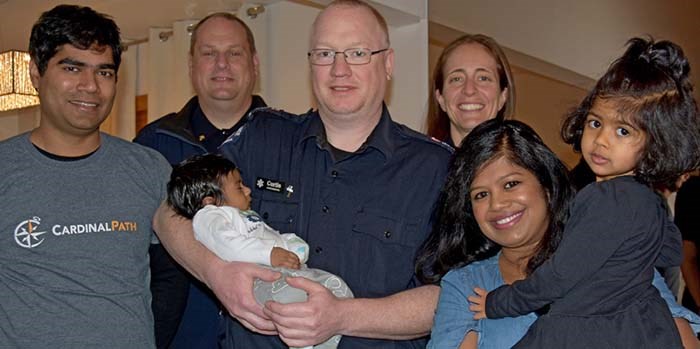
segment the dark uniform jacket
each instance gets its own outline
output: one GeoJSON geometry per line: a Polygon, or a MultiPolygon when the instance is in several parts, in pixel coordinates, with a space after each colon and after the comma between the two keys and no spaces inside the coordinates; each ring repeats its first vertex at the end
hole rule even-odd
{"type": "MultiPolygon", "coordinates": [[[[255,111],[248,123],[221,146],[220,152],[234,161],[241,170],[244,182],[252,189],[252,209],[258,212],[269,225],[283,233],[296,233],[310,245],[309,267],[323,269],[340,276],[347,282],[356,297],[384,297],[419,285],[414,272],[415,253],[432,228],[431,215],[445,178],[452,149],[391,120],[388,110],[384,107],[379,123],[359,150],[351,154],[335,151],[327,141],[324,128],[318,113],[314,111],[298,116],[267,109],[255,111]]],[[[274,336],[254,335],[234,321],[229,321],[224,348],[287,348],[274,336]]],[[[410,341],[373,340],[344,336],[338,348],[425,348],[425,339],[410,341]]]]}
{"type": "MultiPolygon", "coordinates": [[[[152,308],[154,312],[156,343],[159,348],[198,348],[207,349],[216,347],[218,331],[219,309],[216,299],[208,288],[179,268],[161,245],[152,245],[150,251],[152,279],[151,288],[153,295],[152,308]],[[194,281],[190,287],[188,279],[194,281]]],[[[226,136],[236,131],[246,122],[251,111],[267,105],[260,96],[253,96],[252,103],[245,116],[230,129],[212,135],[211,139],[207,139],[198,131],[209,133],[219,131],[205,119],[196,96],[191,98],[179,112],[166,115],[145,126],[133,141],[159,151],[172,166],[191,156],[215,151],[226,136]]]]}

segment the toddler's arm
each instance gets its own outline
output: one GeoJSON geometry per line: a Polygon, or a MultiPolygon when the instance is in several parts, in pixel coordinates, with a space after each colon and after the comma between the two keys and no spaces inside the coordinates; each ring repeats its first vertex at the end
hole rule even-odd
{"type": "Polygon", "coordinates": [[[634,217],[641,214],[647,214],[650,201],[633,205],[629,202],[634,202],[635,188],[624,187],[618,188],[615,183],[591,184],[578,193],[571,210],[571,215],[563,233],[563,238],[555,253],[524,280],[516,281],[512,285],[498,287],[490,292],[486,301],[486,314],[489,319],[528,314],[566,296],[575,287],[587,287],[581,283],[599,271],[603,266],[638,230],[634,228],[635,224],[634,219],[623,220],[619,217],[634,217]]]}

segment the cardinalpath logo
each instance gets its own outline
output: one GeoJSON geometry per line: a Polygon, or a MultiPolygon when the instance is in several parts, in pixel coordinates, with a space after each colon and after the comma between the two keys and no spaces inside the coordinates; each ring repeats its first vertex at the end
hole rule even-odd
{"type": "MultiPolygon", "coordinates": [[[[139,230],[136,222],[112,220],[112,221],[93,223],[63,225],[57,224],[53,225],[50,229],[53,236],[60,237],[84,234],[110,232],[126,232],[135,233],[139,230]]],[[[33,248],[38,246],[44,242],[45,238],[44,236],[49,230],[40,228],[41,222],[41,218],[35,216],[18,224],[14,233],[16,243],[20,246],[26,248],[33,248]]]]}
{"type": "Polygon", "coordinates": [[[14,236],[16,241],[19,246],[26,248],[32,248],[38,246],[44,242],[44,237],[41,236],[48,231],[40,231],[39,228],[42,220],[38,217],[34,217],[20,223],[15,229],[14,236]]]}

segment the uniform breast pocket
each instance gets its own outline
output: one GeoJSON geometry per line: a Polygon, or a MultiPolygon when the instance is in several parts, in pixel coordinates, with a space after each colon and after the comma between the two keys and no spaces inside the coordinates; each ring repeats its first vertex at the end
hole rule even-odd
{"type": "Polygon", "coordinates": [[[265,222],[273,228],[280,231],[280,233],[296,233],[296,225],[299,214],[298,210],[299,206],[297,202],[286,201],[281,198],[267,198],[263,197],[260,203],[260,207],[258,212],[265,222]]]}
{"type": "Polygon", "coordinates": [[[367,296],[384,296],[405,289],[413,277],[415,253],[424,239],[424,233],[420,231],[419,222],[407,220],[403,217],[397,217],[385,212],[363,210],[356,215],[353,231],[356,235],[357,251],[366,265],[363,284],[369,293],[367,296]]]}

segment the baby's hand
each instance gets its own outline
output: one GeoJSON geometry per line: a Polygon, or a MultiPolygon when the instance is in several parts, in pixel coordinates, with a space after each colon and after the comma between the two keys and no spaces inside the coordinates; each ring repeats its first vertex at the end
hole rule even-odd
{"type": "Polygon", "coordinates": [[[282,267],[292,269],[300,269],[300,263],[299,259],[297,255],[289,251],[282,248],[277,247],[273,247],[270,257],[271,265],[274,267],[282,267]]]}
{"type": "Polygon", "coordinates": [[[486,290],[476,287],[474,291],[476,295],[470,296],[467,298],[470,303],[469,310],[474,313],[474,319],[477,320],[481,319],[486,318],[485,308],[486,300],[488,293],[486,290]]]}

